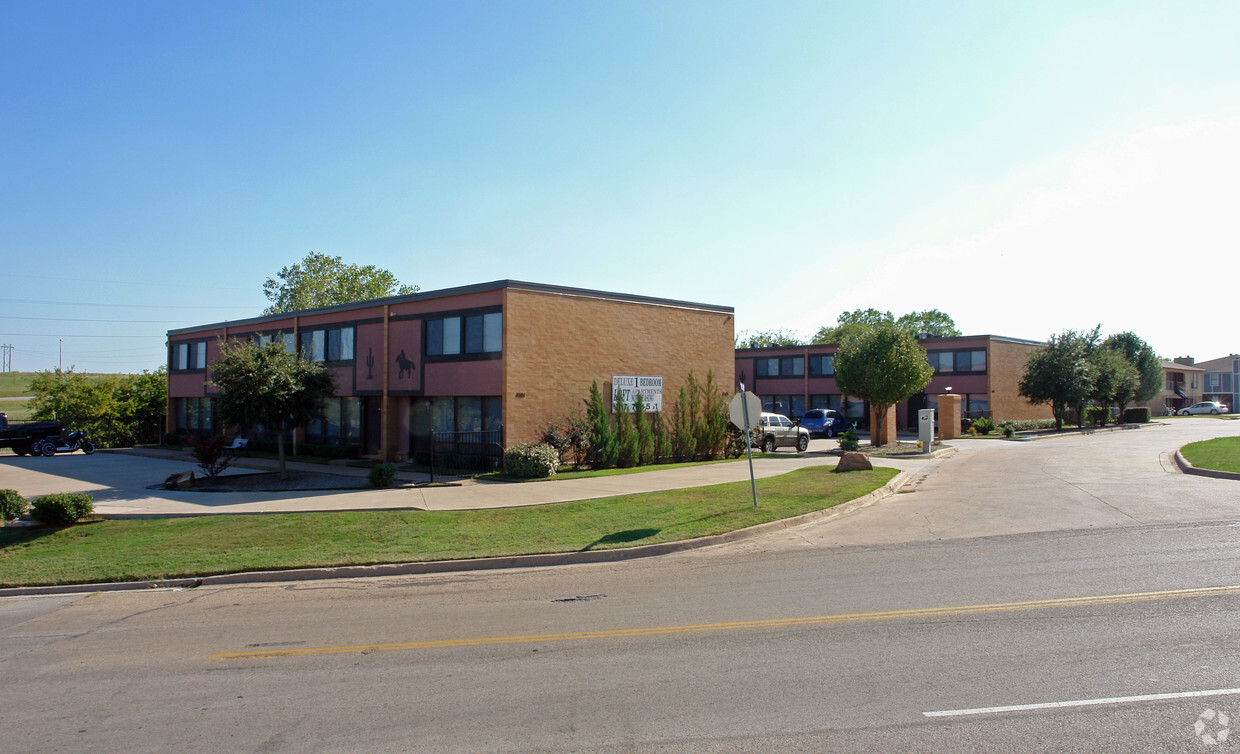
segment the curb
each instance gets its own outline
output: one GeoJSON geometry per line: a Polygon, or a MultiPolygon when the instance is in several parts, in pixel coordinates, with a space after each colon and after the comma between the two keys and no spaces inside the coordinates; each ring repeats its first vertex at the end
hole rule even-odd
{"type": "Polygon", "coordinates": [[[158,588],[188,588],[237,584],[272,583],[320,580],[557,566],[579,564],[615,562],[687,551],[735,541],[812,522],[848,514],[895,493],[912,473],[903,470],[881,487],[864,496],[825,509],[720,534],[682,541],[607,550],[456,560],[247,572],[154,581],[118,582],[87,584],[0,588],[0,598],[4,597],[146,590],[158,588]]]}
{"type": "Polygon", "coordinates": [[[1236,480],[1240,480],[1240,473],[1210,469],[1196,467],[1184,457],[1179,449],[1175,453],[1175,460],[1184,473],[1194,475],[1221,479],[1236,480]]]}

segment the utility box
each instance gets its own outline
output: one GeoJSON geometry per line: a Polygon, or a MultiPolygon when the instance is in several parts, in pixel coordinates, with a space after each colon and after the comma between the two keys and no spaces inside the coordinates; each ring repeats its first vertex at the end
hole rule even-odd
{"type": "Polygon", "coordinates": [[[922,449],[923,453],[931,453],[934,435],[935,409],[919,409],[918,414],[919,438],[922,444],[922,449]]]}

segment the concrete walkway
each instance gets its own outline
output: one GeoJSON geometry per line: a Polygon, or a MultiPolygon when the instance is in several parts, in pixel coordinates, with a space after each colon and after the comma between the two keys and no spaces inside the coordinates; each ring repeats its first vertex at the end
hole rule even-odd
{"type": "MultiPolygon", "coordinates": [[[[96,514],[110,518],[149,517],[191,515],[385,509],[456,510],[527,506],[656,491],[690,488],[749,479],[748,463],[741,461],[583,479],[517,483],[505,483],[456,480],[449,486],[348,490],[277,492],[211,492],[147,489],[173,473],[196,469],[195,463],[186,456],[165,451],[136,451],[62,455],[45,458],[5,456],[0,460],[0,487],[13,488],[28,498],[55,492],[88,492],[93,494],[96,514]]],[[[822,445],[801,456],[782,450],[779,458],[754,460],[754,476],[765,478],[808,466],[835,466],[839,457],[825,453],[827,441],[814,441],[822,445]]],[[[368,469],[311,464],[289,464],[291,469],[364,477],[368,469]]],[[[244,459],[244,466],[234,466],[225,473],[248,473],[275,468],[275,462],[264,459],[244,459]]],[[[905,469],[923,467],[929,460],[877,459],[877,464],[905,469]]],[[[423,474],[400,473],[397,480],[410,485],[428,480],[423,474]]]]}

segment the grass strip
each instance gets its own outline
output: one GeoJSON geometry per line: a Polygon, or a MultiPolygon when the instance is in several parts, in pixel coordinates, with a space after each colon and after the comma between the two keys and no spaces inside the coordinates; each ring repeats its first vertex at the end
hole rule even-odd
{"type": "Polygon", "coordinates": [[[1226,437],[1188,444],[1181,449],[1182,455],[1194,466],[1200,468],[1240,473],[1240,437],[1226,437]]]}
{"type": "Polygon", "coordinates": [[[161,579],[259,570],[462,559],[617,548],[684,540],[721,533],[828,508],[864,495],[888,482],[898,472],[886,468],[837,474],[826,467],[812,467],[757,481],[759,506],[754,509],[748,481],[710,486],[532,507],[467,511],[371,511],[97,521],[57,530],[0,529],[0,586],[15,586],[161,579]]]}

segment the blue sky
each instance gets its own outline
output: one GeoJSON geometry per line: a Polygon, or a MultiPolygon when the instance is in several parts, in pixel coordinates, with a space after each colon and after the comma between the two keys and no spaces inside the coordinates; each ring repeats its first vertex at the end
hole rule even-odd
{"type": "Polygon", "coordinates": [[[13,345],[13,368],[136,371],[161,365],[168,328],[253,316],[266,305],[261,283],[311,250],[384,267],[424,290],[509,278],[735,306],[738,330],[791,329],[807,335],[848,308],[943,309],[967,332],[1041,338],[1065,328],[1136,331],[1164,355],[1212,358],[1235,352],[1236,204],[1240,197],[1240,4],[1232,2],[851,3],[583,2],[0,2],[0,243],[6,287],[0,298],[0,342],[13,345]]]}

